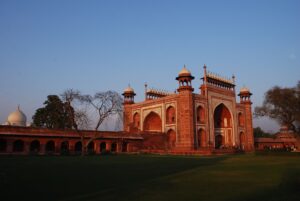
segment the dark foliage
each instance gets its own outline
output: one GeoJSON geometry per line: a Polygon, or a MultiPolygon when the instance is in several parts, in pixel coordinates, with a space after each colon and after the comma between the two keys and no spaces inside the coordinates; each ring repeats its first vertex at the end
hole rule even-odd
{"type": "Polygon", "coordinates": [[[65,103],[62,102],[60,98],[56,95],[49,95],[44,103],[45,106],[36,110],[36,112],[33,117],[33,126],[38,127],[48,128],[55,129],[61,129],[72,128],[72,123],[69,118],[70,114],[73,110],[73,108],[68,108],[67,110],[67,107],[71,107],[65,103]]]}
{"type": "Polygon", "coordinates": [[[278,121],[282,125],[288,126],[292,130],[296,130],[296,127],[299,127],[300,117],[300,80],[297,86],[289,88],[283,88],[276,86],[269,90],[265,93],[265,97],[262,107],[255,107],[255,113],[254,113],[256,117],[267,116],[278,121]]]}
{"type": "Polygon", "coordinates": [[[275,136],[271,134],[264,131],[259,127],[257,127],[253,129],[254,137],[257,138],[261,137],[272,138],[275,136]]]}

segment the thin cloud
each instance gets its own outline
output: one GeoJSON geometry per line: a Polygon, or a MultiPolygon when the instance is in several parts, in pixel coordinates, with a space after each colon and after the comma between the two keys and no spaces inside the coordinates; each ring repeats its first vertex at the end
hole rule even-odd
{"type": "Polygon", "coordinates": [[[292,52],[289,56],[289,58],[293,60],[296,59],[296,55],[293,53],[292,52]]]}

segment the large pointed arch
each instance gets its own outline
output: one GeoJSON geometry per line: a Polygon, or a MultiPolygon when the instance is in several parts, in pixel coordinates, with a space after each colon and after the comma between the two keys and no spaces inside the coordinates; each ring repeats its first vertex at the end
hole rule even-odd
{"type": "Polygon", "coordinates": [[[215,148],[218,148],[229,147],[233,146],[233,119],[232,114],[228,108],[222,103],[215,108],[214,113],[214,126],[215,144],[215,148]]]}
{"type": "Polygon", "coordinates": [[[143,126],[143,130],[146,131],[158,132],[162,132],[162,121],[160,117],[157,113],[153,112],[150,112],[146,117],[144,120],[143,126]]]}

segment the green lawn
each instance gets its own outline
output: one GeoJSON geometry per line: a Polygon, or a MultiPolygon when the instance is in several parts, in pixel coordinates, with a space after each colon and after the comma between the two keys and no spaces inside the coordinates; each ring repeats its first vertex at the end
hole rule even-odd
{"type": "Polygon", "coordinates": [[[207,200],[211,201],[230,200],[242,201],[253,200],[276,200],[281,201],[300,200],[300,155],[296,153],[280,153],[276,154],[255,154],[228,156],[199,157],[141,155],[122,155],[77,157],[73,156],[0,156],[0,200],[6,201],[10,200],[69,201],[112,200],[133,201],[137,200],[150,201],[164,201],[168,200],[191,201],[207,200]]]}

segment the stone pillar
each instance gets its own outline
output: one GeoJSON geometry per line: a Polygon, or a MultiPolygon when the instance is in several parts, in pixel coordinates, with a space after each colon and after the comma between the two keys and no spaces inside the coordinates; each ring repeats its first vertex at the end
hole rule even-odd
{"type": "Polygon", "coordinates": [[[71,140],[69,142],[69,153],[71,154],[75,154],[75,141],[71,140]]]}
{"type": "Polygon", "coordinates": [[[6,153],[12,153],[13,151],[13,143],[14,141],[10,139],[8,139],[7,142],[6,153]]]}
{"type": "Polygon", "coordinates": [[[254,149],[254,136],[253,131],[252,114],[252,109],[251,104],[253,104],[249,101],[244,103],[245,107],[245,125],[246,133],[245,131],[246,137],[246,147],[245,147],[247,151],[253,151],[254,149]]]}
{"type": "Polygon", "coordinates": [[[55,146],[55,148],[54,153],[59,154],[61,153],[61,148],[60,144],[61,146],[61,141],[57,140],[54,140],[55,146]]]}
{"type": "Polygon", "coordinates": [[[109,152],[111,151],[111,142],[109,141],[107,142],[106,143],[106,151],[109,152]]]}
{"type": "Polygon", "coordinates": [[[117,148],[116,152],[119,153],[123,152],[122,151],[122,142],[117,142],[117,148]]]}
{"type": "Polygon", "coordinates": [[[25,154],[29,154],[30,152],[30,143],[31,145],[30,141],[25,141],[24,139],[24,149],[23,153],[25,154]]]}
{"type": "Polygon", "coordinates": [[[178,127],[179,127],[177,136],[178,138],[176,141],[176,148],[178,149],[191,150],[195,148],[195,142],[194,144],[195,137],[194,116],[194,109],[193,107],[194,103],[192,91],[189,90],[179,91],[179,96],[177,108],[178,110],[178,118],[179,122],[178,123],[178,127]]]}
{"type": "Polygon", "coordinates": [[[100,143],[102,142],[98,141],[95,141],[95,145],[94,143],[95,148],[95,152],[96,154],[100,154],[100,143]]]}
{"type": "Polygon", "coordinates": [[[124,104],[123,115],[123,130],[128,132],[130,131],[131,119],[131,108],[130,104],[124,104]]]}
{"type": "Polygon", "coordinates": [[[46,153],[46,142],[42,141],[41,143],[40,141],[40,149],[39,154],[45,155],[46,153]]]}

